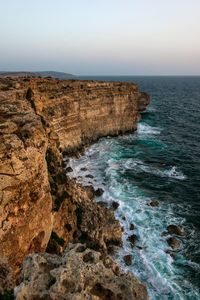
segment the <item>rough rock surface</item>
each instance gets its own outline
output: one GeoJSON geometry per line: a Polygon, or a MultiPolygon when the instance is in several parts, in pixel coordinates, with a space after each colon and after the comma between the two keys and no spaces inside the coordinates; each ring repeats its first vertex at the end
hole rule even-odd
{"type": "Polygon", "coordinates": [[[94,141],[103,136],[114,135],[136,129],[140,111],[144,110],[149,101],[148,94],[139,92],[137,85],[128,83],[110,82],[84,81],[67,81],[45,80],[33,80],[28,84],[29,88],[30,97],[34,104],[36,112],[42,117],[53,131],[58,135],[61,148],[71,152],[74,148],[78,148],[94,141]]]}
{"type": "MultiPolygon", "coordinates": [[[[9,265],[6,261],[1,258],[0,259],[0,300],[3,293],[5,295],[7,293],[12,294],[12,292],[11,292],[14,285],[11,269],[9,265]]],[[[7,299],[9,299],[8,297],[7,299]]]]}
{"type": "Polygon", "coordinates": [[[169,237],[167,240],[168,245],[173,249],[176,250],[180,248],[181,246],[181,241],[173,237],[169,237]]]}
{"type": "Polygon", "coordinates": [[[74,153],[103,136],[120,134],[136,129],[140,113],[145,108],[149,101],[148,95],[139,91],[137,85],[128,83],[85,81],[62,81],[51,79],[29,78],[0,78],[0,242],[0,257],[6,260],[11,267],[15,277],[19,273],[21,264],[25,256],[30,253],[47,251],[51,252],[62,253],[67,244],[73,240],[77,241],[81,239],[85,242],[94,244],[104,250],[110,243],[121,244],[121,227],[114,217],[114,213],[94,201],[95,192],[90,188],[83,187],[67,177],[63,167],[62,152],[66,154],[74,153]]]}
{"type": "Polygon", "coordinates": [[[184,234],[184,232],[182,228],[176,225],[172,224],[168,226],[167,227],[168,233],[177,235],[178,236],[183,236],[184,234]]]}
{"type": "Polygon", "coordinates": [[[23,95],[21,96],[17,94],[17,90],[14,89],[6,91],[0,91],[0,242],[0,257],[5,257],[11,266],[20,266],[25,254],[35,251],[44,251],[50,236],[52,229],[53,222],[52,213],[52,198],[51,198],[47,167],[45,156],[47,148],[48,140],[40,119],[34,112],[29,103],[23,99],[23,95]]]}
{"type": "Polygon", "coordinates": [[[88,249],[83,245],[77,243],[75,246],[70,243],[62,258],[56,255],[45,254],[33,254],[28,256],[24,262],[22,274],[23,276],[23,280],[21,284],[15,288],[15,292],[16,300],[34,300],[38,299],[53,300],[65,300],[83,300],[81,299],[96,300],[100,299],[109,300],[144,300],[148,299],[146,288],[133,276],[129,273],[127,274],[123,273],[115,262],[108,256],[104,256],[99,252],[88,249]]]}

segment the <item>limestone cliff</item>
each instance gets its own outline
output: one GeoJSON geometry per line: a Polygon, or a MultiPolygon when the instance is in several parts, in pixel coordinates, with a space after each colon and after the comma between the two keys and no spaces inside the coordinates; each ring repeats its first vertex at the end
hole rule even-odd
{"type": "Polygon", "coordinates": [[[149,97],[144,93],[139,93],[137,85],[128,83],[87,81],[67,81],[45,80],[33,80],[29,82],[28,97],[34,104],[34,107],[38,115],[42,116],[45,121],[52,131],[58,135],[60,144],[63,149],[71,151],[75,148],[78,148],[92,141],[96,141],[100,136],[115,135],[136,129],[138,116],[138,112],[144,109],[148,103],[149,97]]]}
{"type": "Polygon", "coordinates": [[[103,136],[120,134],[136,129],[140,111],[144,110],[149,101],[148,94],[139,92],[137,85],[128,83],[85,81],[62,81],[50,79],[28,78],[1,78],[0,83],[0,242],[0,257],[11,267],[14,274],[18,274],[24,257],[27,253],[48,251],[61,254],[66,246],[72,240],[76,242],[81,240],[91,247],[105,251],[110,243],[121,244],[121,229],[119,223],[115,220],[113,212],[95,203],[94,198],[94,192],[91,187],[84,188],[68,178],[63,168],[62,153],[73,153],[103,136]]]}

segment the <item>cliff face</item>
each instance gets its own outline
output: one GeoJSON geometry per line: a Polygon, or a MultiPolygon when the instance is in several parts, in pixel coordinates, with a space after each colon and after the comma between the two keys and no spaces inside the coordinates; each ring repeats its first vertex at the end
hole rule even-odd
{"type": "Polygon", "coordinates": [[[137,124],[138,112],[146,107],[149,99],[147,95],[138,91],[137,85],[126,83],[108,82],[74,81],[36,80],[32,80],[30,83],[29,97],[34,101],[36,112],[43,117],[50,127],[52,131],[58,134],[61,147],[70,151],[75,148],[81,147],[87,143],[93,141],[102,136],[111,135],[115,135],[136,129],[137,124]]]}
{"type": "Polygon", "coordinates": [[[18,97],[15,89],[6,91],[0,91],[0,242],[0,256],[8,259],[11,265],[17,265],[21,264],[25,253],[31,252],[36,249],[41,250],[45,250],[50,234],[53,223],[52,214],[52,202],[48,178],[45,156],[48,144],[48,139],[46,135],[40,119],[34,112],[27,101],[23,100],[23,96],[18,97]]]}
{"type": "Polygon", "coordinates": [[[94,191],[91,187],[85,188],[66,177],[62,160],[62,150],[66,153],[72,153],[103,136],[115,135],[136,129],[140,111],[144,109],[150,100],[147,94],[139,92],[137,85],[126,83],[83,81],[60,81],[51,79],[27,78],[1,78],[0,83],[0,242],[0,257],[11,266],[14,273],[18,273],[23,259],[26,254],[34,252],[42,252],[46,249],[50,252],[62,253],[66,245],[72,240],[76,242],[80,240],[105,251],[112,241],[116,244],[121,244],[121,229],[119,223],[115,220],[113,212],[97,204],[94,200],[94,191]]]}

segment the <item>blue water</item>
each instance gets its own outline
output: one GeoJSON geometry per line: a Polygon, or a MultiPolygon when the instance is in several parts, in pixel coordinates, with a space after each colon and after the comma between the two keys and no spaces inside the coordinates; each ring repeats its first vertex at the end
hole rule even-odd
{"type": "Polygon", "coordinates": [[[140,84],[140,89],[148,92],[151,96],[151,103],[143,114],[136,133],[114,138],[104,138],[89,148],[81,158],[71,160],[71,164],[74,170],[73,175],[85,184],[91,183],[98,187],[103,187],[105,192],[100,200],[110,203],[114,200],[118,201],[120,205],[116,212],[116,216],[124,227],[123,240],[124,247],[116,253],[115,258],[123,268],[136,274],[147,286],[151,299],[200,299],[200,165],[200,77],[92,77],[84,79],[112,80],[134,82],[140,84]],[[168,224],[176,224],[184,227],[185,235],[180,238],[181,246],[180,250],[172,251],[167,242],[168,234],[163,234],[168,224]],[[134,233],[140,238],[133,249],[127,240],[127,236],[134,233]],[[122,257],[126,254],[133,254],[133,264],[129,267],[125,266],[122,257]],[[157,207],[151,207],[147,205],[151,199],[157,199],[161,204],[157,207]],[[129,231],[130,223],[135,224],[135,230],[129,231]],[[94,179],[84,177],[88,174],[94,175],[94,179]],[[81,171],[81,167],[88,167],[86,172],[81,171]]]}

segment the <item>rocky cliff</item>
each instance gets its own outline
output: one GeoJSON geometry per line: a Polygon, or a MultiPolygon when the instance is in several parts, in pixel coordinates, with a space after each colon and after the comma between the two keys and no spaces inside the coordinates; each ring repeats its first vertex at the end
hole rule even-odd
{"type": "Polygon", "coordinates": [[[27,299],[49,299],[56,300],[60,299],[73,300],[84,300],[82,299],[95,300],[101,299],[108,300],[128,300],[132,299],[143,300],[147,299],[147,295],[146,290],[140,282],[130,274],[126,274],[120,270],[118,266],[109,256],[103,255],[99,252],[86,248],[84,245],[78,244],[73,245],[69,244],[62,258],[56,255],[42,254],[33,254],[28,256],[24,262],[23,273],[24,281],[17,287],[15,289],[16,300],[27,299]]]}
{"type": "Polygon", "coordinates": [[[92,187],[83,187],[67,177],[64,169],[65,165],[62,160],[62,152],[69,155],[78,151],[103,136],[120,134],[136,129],[140,111],[144,110],[149,101],[148,94],[139,92],[137,85],[128,83],[85,81],[62,81],[51,79],[27,78],[1,78],[0,83],[0,242],[0,268],[4,275],[0,280],[0,294],[8,276],[15,278],[19,274],[23,258],[29,253],[46,251],[53,253],[62,254],[68,242],[82,242],[89,248],[105,253],[111,245],[121,245],[121,229],[112,211],[96,203],[94,199],[95,193],[92,187]]]}

